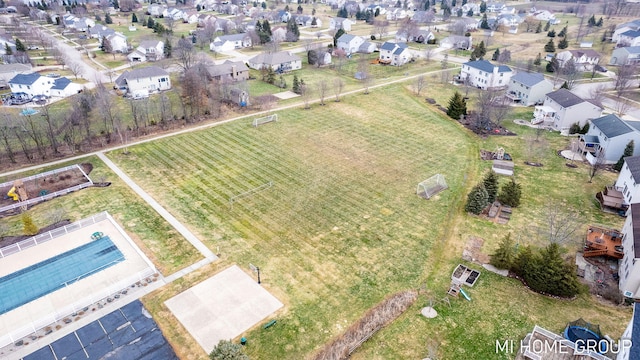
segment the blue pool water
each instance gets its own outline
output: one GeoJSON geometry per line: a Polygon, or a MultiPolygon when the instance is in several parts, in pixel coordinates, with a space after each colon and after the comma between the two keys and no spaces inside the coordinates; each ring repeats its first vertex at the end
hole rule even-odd
{"type": "Polygon", "coordinates": [[[124,260],[123,253],[113,244],[108,235],[81,246],[0,278],[0,315],[66,286],[124,260]]]}

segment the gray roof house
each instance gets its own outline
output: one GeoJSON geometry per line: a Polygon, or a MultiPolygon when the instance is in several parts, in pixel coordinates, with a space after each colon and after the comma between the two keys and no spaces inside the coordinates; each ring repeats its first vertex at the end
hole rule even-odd
{"type": "Polygon", "coordinates": [[[249,79],[249,70],[245,63],[240,61],[239,62],[235,62],[228,60],[223,63],[218,65],[212,65],[206,67],[207,71],[212,79],[219,80],[242,81],[249,79]]]}
{"type": "Polygon", "coordinates": [[[0,64],[0,88],[8,86],[8,81],[18,74],[25,74],[30,73],[32,68],[30,64],[25,64],[15,63],[13,64],[0,64]]]}
{"type": "Polygon", "coordinates": [[[440,47],[451,49],[471,50],[472,46],[472,36],[466,37],[467,36],[450,35],[440,41],[439,46],[440,47]]]}
{"type": "Polygon", "coordinates": [[[400,66],[406,64],[411,58],[411,53],[408,48],[407,44],[402,42],[395,43],[391,42],[386,42],[380,47],[379,62],[385,64],[390,64],[394,66],[400,66]]]}
{"type": "MultiPolygon", "coordinates": [[[[586,152],[587,160],[593,164],[597,156],[604,152],[604,158],[607,163],[614,163],[618,161],[623,154],[625,148],[629,141],[634,141],[635,144],[640,144],[640,122],[634,122],[622,120],[616,114],[609,114],[589,121],[590,125],[588,132],[580,137],[580,146],[583,152],[586,152]]],[[[640,146],[634,148],[634,155],[640,155],[640,146]]]]}
{"type": "Polygon", "coordinates": [[[537,73],[518,72],[517,74],[513,75],[510,79],[506,96],[515,102],[519,102],[524,105],[529,106],[543,102],[547,93],[551,92],[553,89],[553,85],[545,79],[543,74],[537,73]]]}
{"type": "Polygon", "coordinates": [[[459,80],[463,81],[468,81],[469,85],[482,89],[498,88],[507,87],[509,83],[512,74],[512,70],[508,66],[502,65],[494,65],[488,61],[484,60],[468,61],[462,65],[461,72],[459,76],[459,80]]]}
{"type": "Polygon", "coordinates": [[[298,56],[285,51],[274,53],[263,53],[255,56],[248,60],[248,66],[253,69],[260,70],[264,67],[270,67],[277,72],[283,72],[301,69],[302,65],[301,58],[298,56]]]}
{"type": "Polygon", "coordinates": [[[145,91],[149,93],[159,91],[171,89],[171,84],[169,74],[166,70],[156,66],[150,66],[148,67],[140,68],[129,71],[126,71],[115,80],[115,84],[119,89],[128,93],[135,93],[139,91],[145,91]]]}
{"type": "Polygon", "coordinates": [[[365,41],[362,37],[350,34],[345,33],[338,38],[336,44],[338,48],[344,50],[346,54],[349,54],[357,52],[359,48],[365,41]]]}
{"type": "Polygon", "coordinates": [[[640,46],[634,46],[630,47],[624,47],[615,49],[612,53],[609,65],[631,65],[640,63],[640,46]]]}
{"type": "Polygon", "coordinates": [[[591,102],[587,101],[572,93],[566,89],[562,88],[546,94],[543,105],[535,106],[533,124],[543,124],[551,127],[555,130],[568,135],[569,128],[575,123],[582,127],[586,124],[588,120],[600,117],[602,113],[602,107],[591,102]]]}
{"type": "Polygon", "coordinates": [[[624,163],[614,185],[615,189],[619,191],[623,194],[625,204],[640,203],[640,156],[629,156],[624,158],[624,163]]]}

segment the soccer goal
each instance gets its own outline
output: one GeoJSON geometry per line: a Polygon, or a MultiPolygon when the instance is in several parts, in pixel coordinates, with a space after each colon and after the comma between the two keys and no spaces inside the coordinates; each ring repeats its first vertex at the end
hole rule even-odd
{"type": "Polygon", "coordinates": [[[257,127],[261,125],[273,122],[275,122],[279,119],[277,114],[272,114],[262,117],[253,119],[253,124],[252,122],[253,127],[257,127]]]}
{"type": "Polygon", "coordinates": [[[421,182],[417,186],[416,194],[427,199],[429,199],[438,193],[448,188],[448,186],[443,175],[441,174],[436,174],[428,179],[421,182]]]}

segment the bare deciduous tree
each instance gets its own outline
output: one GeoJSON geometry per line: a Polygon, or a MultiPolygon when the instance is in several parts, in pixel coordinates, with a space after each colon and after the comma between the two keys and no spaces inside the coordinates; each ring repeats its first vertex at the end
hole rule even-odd
{"type": "Polygon", "coordinates": [[[183,36],[178,41],[173,51],[173,55],[174,54],[179,66],[181,67],[184,72],[193,66],[195,59],[195,52],[191,40],[183,36]]]}
{"type": "Polygon", "coordinates": [[[382,39],[384,35],[386,35],[388,29],[389,23],[387,20],[375,20],[374,23],[374,27],[375,31],[378,35],[378,39],[382,39]]]}
{"type": "Polygon", "coordinates": [[[325,105],[324,101],[328,87],[326,80],[320,80],[318,83],[317,87],[318,89],[318,93],[320,97],[320,105],[325,105]]]}
{"type": "Polygon", "coordinates": [[[606,164],[605,151],[601,150],[596,153],[595,158],[591,164],[589,168],[589,181],[587,182],[591,183],[593,178],[601,171],[605,168],[606,164]]]}
{"type": "Polygon", "coordinates": [[[71,72],[72,72],[76,79],[78,79],[78,76],[82,76],[84,68],[82,64],[76,61],[69,61],[68,63],[68,67],[71,72]]]}
{"type": "Polygon", "coordinates": [[[577,80],[582,77],[582,72],[577,65],[573,59],[574,58],[570,58],[564,65],[561,69],[560,69],[569,89],[573,88],[577,80]]]}
{"type": "Polygon", "coordinates": [[[575,238],[576,231],[580,228],[581,224],[579,214],[571,209],[566,203],[548,202],[545,210],[546,212],[547,228],[540,229],[540,235],[552,243],[561,244],[571,243],[575,238]]]}
{"type": "Polygon", "coordinates": [[[424,75],[420,75],[414,80],[413,85],[414,90],[417,96],[420,96],[421,91],[426,87],[426,79],[424,75]]]}
{"type": "Polygon", "coordinates": [[[340,78],[336,78],[334,81],[334,88],[335,98],[335,102],[339,102],[340,100],[340,96],[343,90],[344,86],[344,82],[340,78]]]}

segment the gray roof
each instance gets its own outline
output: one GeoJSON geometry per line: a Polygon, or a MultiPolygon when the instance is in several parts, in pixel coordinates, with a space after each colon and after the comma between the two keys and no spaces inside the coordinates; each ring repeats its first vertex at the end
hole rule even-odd
{"type": "Polygon", "coordinates": [[[342,35],[336,40],[339,42],[346,42],[348,43],[352,41],[357,36],[349,34],[346,33],[342,35]]]}
{"type": "Polygon", "coordinates": [[[640,52],[640,46],[634,46],[630,47],[624,47],[620,49],[623,50],[630,54],[639,54],[640,52]]]}
{"type": "MultiPolygon", "coordinates": [[[[628,156],[630,157],[625,157],[624,160],[629,168],[630,171],[632,176],[636,183],[640,183],[640,156],[628,156]]],[[[638,219],[639,221],[640,223],[640,219],[638,219]]]]}
{"type": "Polygon", "coordinates": [[[219,76],[230,75],[234,66],[237,71],[248,71],[248,69],[244,62],[238,61],[240,62],[225,61],[224,63],[217,65],[207,66],[207,70],[210,76],[215,77],[219,76]]]}
{"type": "Polygon", "coordinates": [[[54,84],[51,88],[53,90],[62,90],[66,88],[71,82],[72,81],[65,77],[62,77],[55,79],[54,84]]]}
{"type": "Polygon", "coordinates": [[[142,40],[139,46],[145,49],[151,48],[155,48],[161,41],[159,40],[144,40],[143,42],[142,40]]]}
{"type": "Polygon", "coordinates": [[[120,86],[125,85],[127,81],[137,79],[150,77],[165,76],[169,76],[169,73],[163,69],[156,66],[147,66],[149,67],[140,68],[129,71],[126,71],[118,77],[115,81],[116,84],[120,86]]]}
{"type": "Polygon", "coordinates": [[[0,64],[0,73],[8,73],[19,72],[30,71],[32,67],[29,65],[17,63],[13,63],[15,64],[0,64]]]}
{"type": "MultiPolygon", "coordinates": [[[[488,61],[486,60],[478,60],[474,61],[471,61],[464,63],[464,65],[484,71],[490,73],[492,73],[495,66],[488,61]]],[[[498,72],[509,72],[512,70],[507,66],[503,65],[499,65],[501,66],[498,66],[498,72]]]]}
{"type": "Polygon", "coordinates": [[[270,53],[264,53],[257,55],[249,60],[249,63],[259,64],[276,65],[292,61],[301,61],[301,58],[294,54],[288,53],[290,52],[284,52],[270,53]]]}
{"type": "Polygon", "coordinates": [[[31,85],[37,81],[41,76],[40,74],[36,73],[31,73],[29,74],[18,74],[13,77],[9,82],[10,84],[27,85],[31,85]]]}
{"type": "Polygon", "coordinates": [[[390,42],[386,42],[379,48],[382,50],[386,50],[391,51],[395,49],[396,45],[395,43],[390,42]]]}
{"type": "Polygon", "coordinates": [[[634,131],[630,126],[614,114],[609,114],[596,119],[591,120],[594,126],[598,128],[603,134],[609,138],[611,138],[634,131]]]}
{"type": "Polygon", "coordinates": [[[581,103],[586,101],[566,89],[562,88],[555,91],[551,92],[546,95],[551,99],[563,107],[567,108],[581,103]]]}
{"type": "Polygon", "coordinates": [[[511,80],[521,83],[526,86],[530,87],[544,81],[544,75],[540,73],[536,73],[518,72],[518,73],[511,77],[511,80]]]}
{"type": "Polygon", "coordinates": [[[220,41],[241,41],[245,39],[249,35],[246,33],[237,33],[239,34],[234,34],[219,36],[220,41]]]}
{"type": "Polygon", "coordinates": [[[359,47],[358,51],[367,51],[372,44],[372,43],[368,41],[364,41],[359,47]]]}
{"type": "Polygon", "coordinates": [[[630,37],[635,38],[639,36],[640,36],[640,30],[629,30],[619,35],[623,36],[627,36],[630,37]]]}

